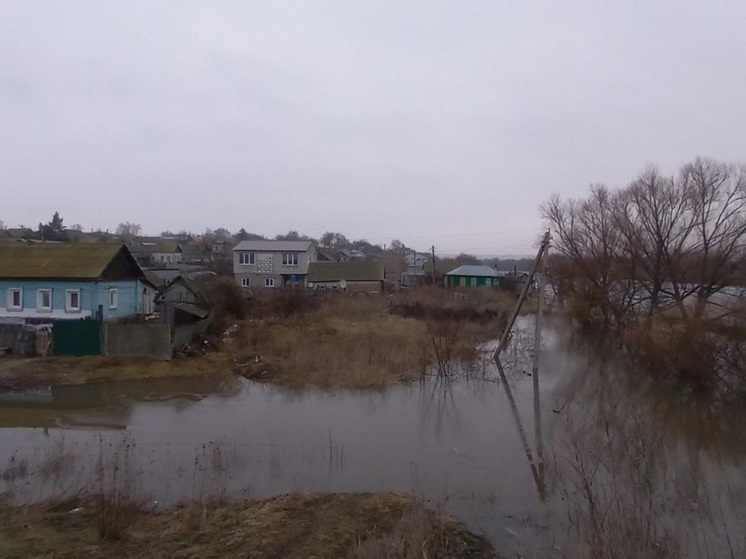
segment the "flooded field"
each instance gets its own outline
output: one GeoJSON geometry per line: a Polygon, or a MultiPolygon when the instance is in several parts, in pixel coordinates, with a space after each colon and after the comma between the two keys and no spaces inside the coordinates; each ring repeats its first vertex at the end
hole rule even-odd
{"type": "MultiPolygon", "coordinates": [[[[465,379],[394,386],[384,391],[290,391],[237,378],[227,382],[200,378],[111,383],[0,395],[0,490],[20,503],[115,487],[135,494],[151,508],[164,508],[178,501],[267,496],[294,491],[405,491],[420,497],[432,508],[461,518],[473,532],[485,535],[505,556],[544,557],[598,556],[643,557],[742,557],[746,551],[746,481],[743,471],[746,437],[743,412],[651,385],[624,364],[571,333],[567,325],[556,319],[546,327],[539,379],[531,375],[531,346],[519,331],[504,358],[503,372],[491,363],[465,379]],[[626,554],[609,552],[623,547],[626,554]]],[[[518,327],[532,332],[530,319],[523,319],[518,327]]]]}

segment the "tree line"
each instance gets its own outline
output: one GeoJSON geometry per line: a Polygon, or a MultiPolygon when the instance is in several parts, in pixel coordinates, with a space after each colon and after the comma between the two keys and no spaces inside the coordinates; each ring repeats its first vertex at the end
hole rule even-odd
{"type": "Polygon", "coordinates": [[[555,195],[540,208],[552,231],[553,256],[550,268],[552,282],[559,299],[576,319],[603,331],[614,330],[622,334],[622,339],[643,341],[647,351],[667,349],[694,357],[686,367],[693,374],[727,363],[731,371],[743,375],[744,305],[741,295],[746,282],[746,167],[698,157],[669,176],[652,167],[647,168],[627,186],[614,190],[600,184],[592,185],[587,197],[580,199],[563,199],[555,195]]]}

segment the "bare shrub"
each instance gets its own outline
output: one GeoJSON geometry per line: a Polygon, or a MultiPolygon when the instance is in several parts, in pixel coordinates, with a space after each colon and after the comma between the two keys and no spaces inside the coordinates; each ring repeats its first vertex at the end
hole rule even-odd
{"type": "Polygon", "coordinates": [[[301,315],[318,308],[318,299],[313,296],[310,292],[297,289],[281,289],[271,294],[270,307],[275,314],[285,317],[289,317],[295,315],[301,315]]]}
{"type": "Polygon", "coordinates": [[[137,485],[135,477],[134,462],[130,454],[133,448],[132,444],[124,443],[109,456],[105,456],[105,447],[101,445],[97,467],[98,483],[98,491],[94,497],[95,507],[95,522],[97,533],[102,540],[119,540],[126,537],[130,528],[135,522],[142,511],[142,499],[137,499],[136,490],[137,485]]]}
{"type": "Polygon", "coordinates": [[[223,332],[230,324],[232,321],[245,319],[248,315],[250,305],[243,292],[239,286],[230,278],[220,277],[211,282],[209,291],[207,291],[207,303],[211,308],[209,332],[214,334],[223,332]]]}

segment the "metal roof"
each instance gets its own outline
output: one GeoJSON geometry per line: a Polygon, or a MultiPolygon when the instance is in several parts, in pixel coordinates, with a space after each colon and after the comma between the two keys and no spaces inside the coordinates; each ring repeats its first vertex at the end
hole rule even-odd
{"type": "Polygon", "coordinates": [[[489,266],[481,265],[463,265],[445,274],[448,276],[459,276],[482,277],[499,277],[498,272],[489,266]]]}
{"type": "Polygon", "coordinates": [[[126,257],[142,277],[142,272],[132,256],[125,246],[116,244],[98,244],[48,243],[39,244],[13,243],[0,245],[0,279],[96,279],[100,277],[112,261],[123,251],[126,257]]]}
{"type": "Polygon", "coordinates": [[[347,281],[380,281],[384,280],[384,270],[383,263],[379,261],[363,262],[347,261],[349,262],[316,262],[310,263],[307,277],[307,281],[312,282],[329,282],[338,281],[343,279],[347,281]]]}
{"type": "Polygon", "coordinates": [[[255,251],[278,252],[306,252],[313,242],[309,241],[284,241],[262,240],[246,240],[237,244],[233,249],[235,251],[255,251]]]}

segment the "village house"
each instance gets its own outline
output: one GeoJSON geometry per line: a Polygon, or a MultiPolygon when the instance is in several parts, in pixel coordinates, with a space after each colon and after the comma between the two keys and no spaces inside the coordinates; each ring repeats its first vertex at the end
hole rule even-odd
{"type": "Polygon", "coordinates": [[[233,248],[233,265],[235,281],[243,288],[272,288],[288,286],[295,286],[304,287],[310,263],[316,261],[316,253],[312,241],[283,241],[261,240],[247,240],[241,242],[233,248]]]}
{"type": "Polygon", "coordinates": [[[13,243],[0,245],[0,319],[12,319],[32,322],[89,318],[108,320],[152,312],[155,290],[126,246],[111,244],[46,243],[42,244],[13,243]]]}
{"type": "Polygon", "coordinates": [[[161,324],[169,325],[172,329],[173,334],[172,343],[177,347],[192,340],[196,335],[204,334],[208,326],[212,307],[211,296],[217,277],[215,273],[207,271],[198,272],[179,275],[161,290],[156,302],[159,312],[161,324]]]}
{"type": "Polygon", "coordinates": [[[314,262],[310,264],[307,280],[307,287],[313,289],[338,289],[348,291],[362,291],[372,293],[383,293],[385,279],[383,262],[378,261],[360,262],[314,262]]]}
{"type": "Polygon", "coordinates": [[[428,257],[426,253],[409,252],[404,255],[404,268],[401,274],[401,285],[412,286],[422,285],[425,281],[426,277],[426,266],[428,262],[428,257]]]}
{"type": "Polygon", "coordinates": [[[481,265],[464,265],[452,270],[445,275],[445,286],[450,288],[463,287],[498,287],[500,284],[500,278],[504,275],[489,266],[481,265]]]}
{"type": "Polygon", "coordinates": [[[133,245],[129,247],[137,261],[141,266],[149,268],[177,268],[183,259],[183,251],[180,245],[175,242],[158,242],[143,244],[133,245]]]}

